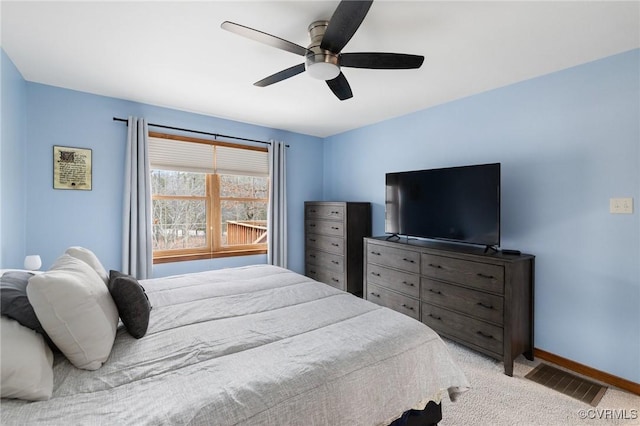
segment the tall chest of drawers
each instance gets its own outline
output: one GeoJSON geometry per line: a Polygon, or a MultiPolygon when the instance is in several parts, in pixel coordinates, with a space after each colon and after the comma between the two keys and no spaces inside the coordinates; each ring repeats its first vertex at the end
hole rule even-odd
{"type": "Polygon", "coordinates": [[[308,201],[305,205],[305,274],[309,277],[357,295],[362,295],[363,277],[363,238],[371,235],[371,210],[370,203],[360,202],[330,202],[308,201]]]}
{"type": "Polygon", "coordinates": [[[528,359],[533,359],[533,330],[534,256],[526,254],[517,256],[498,253],[484,253],[482,249],[427,241],[403,239],[397,242],[388,241],[382,237],[365,239],[364,256],[365,298],[371,301],[398,311],[421,321],[443,336],[449,338],[504,362],[505,374],[512,376],[514,358],[523,353],[528,359]]]}

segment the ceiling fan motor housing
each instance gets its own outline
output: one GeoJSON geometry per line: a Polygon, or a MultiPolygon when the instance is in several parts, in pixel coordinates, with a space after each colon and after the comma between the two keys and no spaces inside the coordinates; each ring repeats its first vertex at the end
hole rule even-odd
{"type": "Polygon", "coordinates": [[[337,77],[340,73],[340,68],[338,62],[338,55],[326,50],[319,48],[327,27],[330,21],[323,20],[321,21],[316,21],[309,25],[308,30],[311,40],[311,42],[307,48],[309,52],[306,54],[305,67],[307,72],[314,78],[322,80],[331,80],[337,77]]]}

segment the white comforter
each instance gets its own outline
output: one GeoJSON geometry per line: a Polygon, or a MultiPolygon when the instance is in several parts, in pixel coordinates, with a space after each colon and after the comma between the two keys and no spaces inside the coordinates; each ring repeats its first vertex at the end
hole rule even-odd
{"type": "Polygon", "coordinates": [[[109,360],[97,371],[76,369],[60,355],[54,363],[54,396],[48,401],[30,403],[16,400],[2,400],[1,421],[2,425],[49,424],[126,425],[156,424],[179,425],[387,425],[408,409],[423,409],[429,400],[440,401],[447,391],[452,398],[469,387],[466,378],[450,357],[445,345],[435,332],[417,321],[287,270],[267,265],[251,266],[141,281],[153,306],[147,335],[137,341],[120,328],[109,360]]]}

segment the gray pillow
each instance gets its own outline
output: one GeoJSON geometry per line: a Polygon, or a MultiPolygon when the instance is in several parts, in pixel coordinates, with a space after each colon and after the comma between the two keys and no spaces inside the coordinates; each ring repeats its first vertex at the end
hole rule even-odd
{"type": "Polygon", "coordinates": [[[34,310],[29,301],[26,292],[28,281],[34,274],[21,271],[10,271],[4,273],[0,279],[0,290],[1,308],[2,314],[17,321],[22,325],[40,333],[44,332],[40,323],[35,314],[34,310]]]}
{"type": "Polygon", "coordinates": [[[16,321],[22,325],[35,331],[41,334],[52,349],[57,350],[57,349],[41,325],[29,300],[28,299],[26,290],[29,280],[34,274],[23,271],[7,271],[0,278],[0,310],[2,314],[16,321]]]}
{"type": "Polygon", "coordinates": [[[151,305],[143,288],[134,277],[117,271],[111,270],[109,279],[108,288],[118,310],[121,319],[129,334],[136,338],[140,338],[145,335],[148,327],[151,305]]]}

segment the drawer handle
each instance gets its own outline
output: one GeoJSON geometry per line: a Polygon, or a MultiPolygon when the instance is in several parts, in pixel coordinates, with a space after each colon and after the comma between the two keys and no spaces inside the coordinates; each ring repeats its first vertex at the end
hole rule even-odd
{"type": "Polygon", "coordinates": [[[339,247],[340,245],[337,243],[332,243],[331,245],[335,247],[339,247]]]}
{"type": "Polygon", "coordinates": [[[440,320],[439,321],[443,319],[439,316],[434,316],[433,314],[429,313],[428,316],[436,320],[440,320]]]}
{"type": "Polygon", "coordinates": [[[331,262],[334,264],[338,265],[340,262],[338,261],[332,260],[331,262]]]}
{"type": "Polygon", "coordinates": [[[410,259],[404,258],[403,257],[403,261],[405,261],[411,263],[415,263],[415,261],[410,259]]]}
{"type": "Polygon", "coordinates": [[[335,278],[331,278],[332,281],[338,283],[340,282],[340,280],[335,278]]]}
{"type": "Polygon", "coordinates": [[[317,224],[309,224],[309,227],[313,227],[312,228],[317,226],[315,225],[317,224]]]}
{"type": "Polygon", "coordinates": [[[377,277],[380,277],[381,275],[380,273],[372,272],[371,273],[371,274],[377,277]]]}
{"type": "Polygon", "coordinates": [[[339,211],[331,211],[331,214],[335,214],[335,215],[339,214],[339,211]]]}
{"type": "Polygon", "coordinates": [[[494,337],[492,335],[486,334],[481,331],[477,331],[477,334],[488,339],[494,339],[494,337]]]}
{"type": "Polygon", "coordinates": [[[414,311],[414,308],[405,304],[400,305],[404,308],[408,309],[409,310],[414,311]]]}
{"type": "Polygon", "coordinates": [[[333,230],[338,230],[341,228],[333,226],[330,228],[333,230]]]}
{"type": "Polygon", "coordinates": [[[487,305],[481,302],[477,302],[477,305],[487,309],[489,309],[493,310],[495,308],[491,305],[487,305]]]}
{"type": "Polygon", "coordinates": [[[382,253],[378,252],[371,251],[370,253],[377,256],[380,256],[381,254],[382,253]]]}
{"type": "Polygon", "coordinates": [[[309,241],[314,242],[316,242],[316,239],[310,238],[309,237],[309,241]]]}
{"type": "Polygon", "coordinates": [[[309,211],[313,213],[317,212],[316,211],[315,209],[310,209],[309,211]]]}
{"type": "Polygon", "coordinates": [[[412,287],[416,286],[414,284],[414,283],[404,281],[401,283],[412,287]]]}
{"type": "Polygon", "coordinates": [[[438,269],[442,269],[442,266],[435,264],[431,264],[431,262],[428,266],[438,269]]]}
{"type": "Polygon", "coordinates": [[[316,255],[312,254],[309,254],[309,257],[312,258],[316,258],[316,255]]]}
{"type": "Polygon", "coordinates": [[[482,278],[489,279],[495,279],[495,277],[491,275],[481,274],[483,273],[477,273],[477,277],[478,276],[482,278]]]}
{"type": "Polygon", "coordinates": [[[318,273],[314,270],[310,270],[309,273],[310,274],[314,274],[314,275],[318,273]]]}
{"type": "Polygon", "coordinates": [[[373,292],[369,293],[373,296],[380,298],[381,297],[380,294],[378,294],[373,292]]]}
{"type": "Polygon", "coordinates": [[[442,292],[438,290],[434,290],[430,288],[429,287],[428,291],[431,292],[435,294],[442,295],[442,292]]]}

